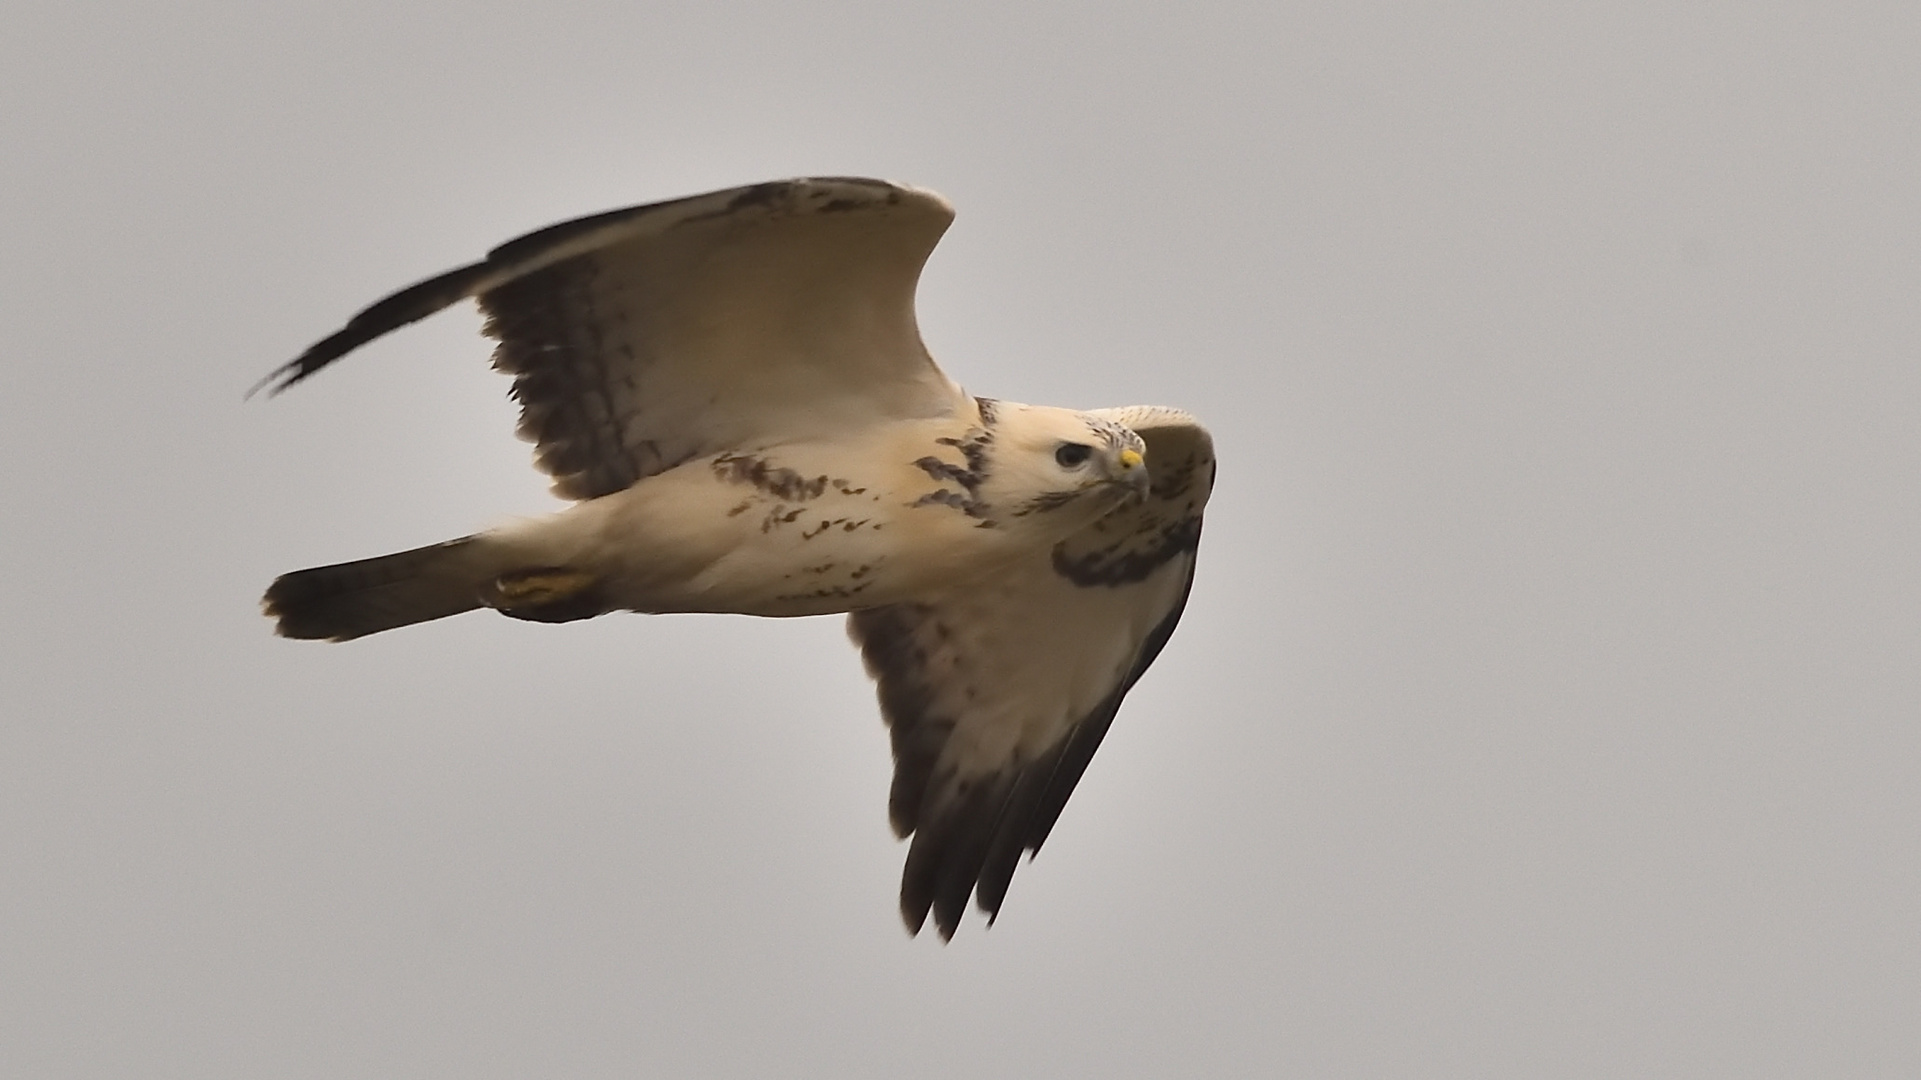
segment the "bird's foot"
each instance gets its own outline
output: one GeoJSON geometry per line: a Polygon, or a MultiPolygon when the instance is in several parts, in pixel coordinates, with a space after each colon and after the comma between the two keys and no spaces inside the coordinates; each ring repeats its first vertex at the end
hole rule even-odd
{"type": "Polygon", "coordinates": [[[510,571],[500,575],[481,592],[483,602],[511,617],[534,621],[561,622],[589,618],[603,613],[606,609],[599,595],[598,580],[593,574],[565,567],[537,567],[510,571]]]}

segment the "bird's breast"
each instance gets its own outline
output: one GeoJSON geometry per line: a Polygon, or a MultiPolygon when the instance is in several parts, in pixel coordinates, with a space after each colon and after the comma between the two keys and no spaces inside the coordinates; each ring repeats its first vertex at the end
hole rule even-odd
{"type": "Polygon", "coordinates": [[[826,614],[909,601],[950,590],[979,575],[990,574],[1018,554],[1005,531],[986,515],[964,478],[929,466],[942,446],[924,432],[923,437],[794,445],[723,453],[683,464],[611,497],[622,503],[608,518],[603,547],[620,580],[621,606],[652,612],[697,611],[782,616],[826,614]]]}

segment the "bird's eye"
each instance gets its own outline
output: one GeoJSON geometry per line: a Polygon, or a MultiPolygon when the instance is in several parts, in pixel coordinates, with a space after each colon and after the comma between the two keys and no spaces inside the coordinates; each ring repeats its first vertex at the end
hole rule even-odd
{"type": "Polygon", "coordinates": [[[1064,468],[1073,469],[1086,463],[1092,455],[1093,449],[1090,445],[1070,442],[1061,444],[1057,449],[1055,455],[1057,463],[1064,468]]]}

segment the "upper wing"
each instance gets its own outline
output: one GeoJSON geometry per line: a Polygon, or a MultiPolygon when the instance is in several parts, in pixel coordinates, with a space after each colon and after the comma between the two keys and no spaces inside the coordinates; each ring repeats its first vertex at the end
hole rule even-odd
{"type": "Polygon", "coordinates": [[[878,684],[883,714],[890,728],[896,768],[890,799],[890,819],[898,835],[914,834],[902,880],[901,910],[911,930],[918,932],[931,908],[942,937],[952,937],[971,892],[993,920],[1023,850],[1038,852],[1130,688],[1159,654],[1179,620],[1191,586],[1204,506],[1215,474],[1211,440],[1190,415],[1169,409],[1135,408],[1098,411],[1142,434],[1154,483],[1145,502],[1112,514],[1013,573],[932,603],[892,605],[853,613],[848,626],[878,684]]]}
{"type": "Polygon", "coordinates": [[[884,418],[931,417],[954,411],[965,398],[932,361],[920,340],[912,304],[923,264],[953,216],[951,208],[936,194],[875,180],[835,178],[773,182],[595,215],[537,230],[494,249],[485,260],[424,281],[375,303],[268,378],[277,393],[370,340],[469,297],[477,297],[498,344],[494,366],[515,376],[513,394],[522,403],[521,434],[537,444],[537,459],[564,497],[589,498],[623,489],[640,479],[706,453],[822,434],[884,418]]]}

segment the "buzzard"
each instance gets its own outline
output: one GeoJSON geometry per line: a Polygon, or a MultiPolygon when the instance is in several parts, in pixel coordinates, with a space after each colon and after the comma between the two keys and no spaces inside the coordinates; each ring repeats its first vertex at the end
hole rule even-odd
{"type": "Polygon", "coordinates": [[[912,303],[921,268],[953,215],[936,194],[867,178],[779,181],[613,211],[553,225],[502,244],[483,259],[377,301],[264,381],[277,393],[385,333],[473,296],[522,412],[519,427],[568,508],[413,551],[289,573],[274,580],[262,603],[282,636],[340,641],[482,608],[543,623],[583,619],[613,611],[734,613],[779,617],[844,613],[877,688],[896,763],[888,810],[897,835],[910,837],[899,907],[913,934],[931,914],[943,938],[951,938],[972,895],[993,922],[1022,852],[1038,852],[1128,692],[1167,642],[1187,600],[1214,463],[1210,437],[1189,413],[1157,406],[1072,411],[969,396],[935,365],[919,337],[912,303]]]}

